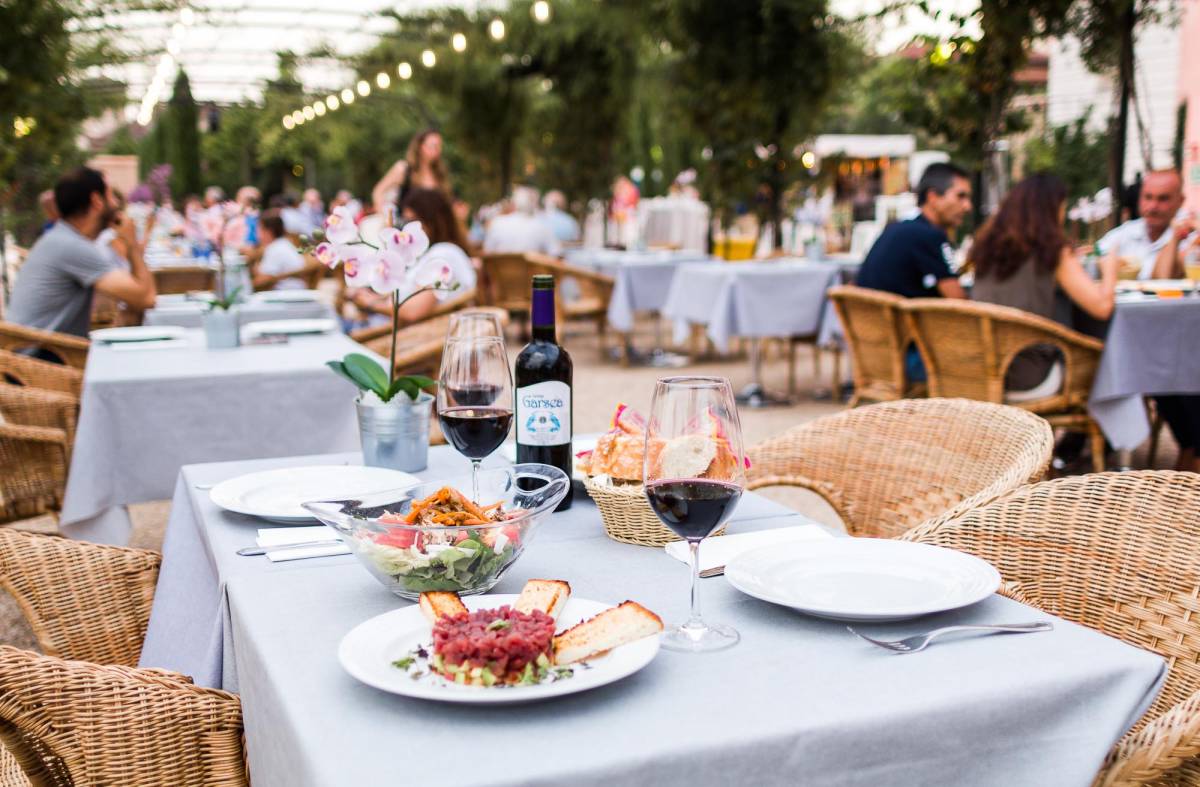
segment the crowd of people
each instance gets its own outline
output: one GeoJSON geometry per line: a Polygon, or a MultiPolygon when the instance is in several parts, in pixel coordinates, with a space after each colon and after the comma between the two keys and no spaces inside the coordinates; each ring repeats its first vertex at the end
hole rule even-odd
{"type": "MultiPolygon", "coordinates": [[[[973,278],[970,294],[952,265],[954,254],[951,238],[971,211],[971,182],[966,172],[950,163],[936,163],[926,169],[917,187],[919,216],[888,226],[865,256],[856,284],[909,298],[924,297],[967,298],[1017,308],[1089,333],[1102,332],[1115,307],[1117,284],[1123,266],[1138,279],[1183,279],[1185,251],[1197,240],[1196,220],[1183,210],[1182,176],[1175,170],[1150,172],[1143,180],[1137,204],[1139,214],[1103,235],[1094,248],[1072,246],[1064,231],[1068,193],[1062,181],[1052,174],[1036,173],[1016,185],[976,233],[966,261],[973,278]]],[[[1006,400],[1016,403],[1049,396],[1061,390],[1065,373],[1061,354],[1052,346],[1040,345],[1022,350],[1006,371],[1006,400]]],[[[1180,448],[1176,469],[1200,472],[1200,396],[1154,396],[1157,410],[1170,428],[1180,448]]],[[[915,346],[907,348],[906,373],[910,381],[922,382],[927,375],[915,346]]]]}

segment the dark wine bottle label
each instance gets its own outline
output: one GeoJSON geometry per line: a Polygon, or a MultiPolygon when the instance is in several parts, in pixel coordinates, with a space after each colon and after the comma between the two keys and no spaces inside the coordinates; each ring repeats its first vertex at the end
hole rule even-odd
{"type": "Polygon", "coordinates": [[[519,420],[517,426],[517,444],[533,446],[553,446],[571,443],[571,388],[567,383],[560,381],[546,381],[517,389],[519,420]]]}

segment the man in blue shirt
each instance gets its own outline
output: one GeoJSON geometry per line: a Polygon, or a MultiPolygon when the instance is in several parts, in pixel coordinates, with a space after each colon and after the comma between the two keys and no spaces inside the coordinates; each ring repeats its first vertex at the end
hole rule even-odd
{"type": "MultiPolygon", "coordinates": [[[[937,297],[966,298],[966,294],[949,264],[953,257],[948,232],[957,228],[971,209],[971,186],[965,171],[950,163],[933,163],[925,170],[917,186],[918,204],[922,210],[916,218],[890,225],[882,233],[865,258],[856,282],[859,286],[891,292],[906,297],[937,297]]],[[[910,380],[920,382],[927,378],[916,347],[909,346],[906,357],[906,370],[910,380]]]]}

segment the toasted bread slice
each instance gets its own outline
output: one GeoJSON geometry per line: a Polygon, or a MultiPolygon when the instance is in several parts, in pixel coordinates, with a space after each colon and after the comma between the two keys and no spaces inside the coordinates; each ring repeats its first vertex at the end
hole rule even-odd
{"type": "Polygon", "coordinates": [[[421,611],[431,624],[441,617],[468,613],[468,610],[456,593],[440,591],[421,593],[419,603],[421,611]]]}
{"type": "Polygon", "coordinates": [[[607,610],[587,620],[556,636],[553,641],[554,663],[564,665],[592,658],[617,647],[660,632],[663,628],[663,623],[657,615],[633,601],[626,601],[618,606],[607,610]]]}
{"type": "Polygon", "coordinates": [[[515,610],[528,614],[534,610],[540,610],[556,620],[568,600],[571,592],[570,586],[567,582],[559,580],[530,579],[526,584],[513,606],[515,610]]]}

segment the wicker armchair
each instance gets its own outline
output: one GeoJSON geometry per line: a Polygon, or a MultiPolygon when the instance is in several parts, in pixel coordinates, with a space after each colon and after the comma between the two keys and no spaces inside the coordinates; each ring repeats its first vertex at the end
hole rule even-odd
{"type": "Polygon", "coordinates": [[[68,438],[68,446],[72,446],[78,417],[79,401],[77,397],[67,393],[9,384],[0,384],[0,420],[11,425],[54,428],[63,430],[68,438]]]}
{"type": "Polygon", "coordinates": [[[177,294],[195,291],[211,291],[215,289],[216,279],[216,271],[212,268],[201,266],[182,266],[157,269],[152,272],[158,294],[177,294]]]}
{"type": "Polygon", "coordinates": [[[199,785],[229,787],[247,785],[240,700],[227,692],[198,687],[162,671],[68,661],[3,646],[0,650],[0,740],[24,772],[27,782],[35,786],[118,785],[125,787],[149,787],[153,785],[199,785]]]}
{"type": "Polygon", "coordinates": [[[307,289],[317,289],[321,281],[329,270],[327,266],[317,261],[315,257],[310,254],[304,255],[305,264],[300,270],[289,273],[265,277],[253,286],[254,291],[264,291],[273,290],[282,281],[293,279],[299,279],[303,280],[307,289]]]}
{"type": "Polygon", "coordinates": [[[161,561],[157,552],[96,544],[8,529],[0,529],[0,585],[16,599],[42,650],[49,655],[104,664],[136,666],[145,637],[161,561]]]}
{"type": "Polygon", "coordinates": [[[488,283],[488,289],[482,293],[481,302],[486,305],[498,307],[511,314],[528,314],[531,307],[531,297],[530,280],[532,275],[528,255],[517,253],[487,254],[482,255],[483,276],[488,283]]]}
{"type": "Polygon", "coordinates": [[[835,509],[852,535],[893,538],[926,521],[939,521],[956,516],[1021,485],[1041,479],[1049,463],[1053,447],[1053,434],[1044,420],[1017,408],[958,399],[911,399],[865,406],[811,421],[751,448],[748,490],[774,486],[799,486],[820,494],[835,509]]]}
{"type": "MultiPolygon", "coordinates": [[[[577,282],[580,292],[580,298],[569,301],[556,297],[556,324],[561,335],[568,323],[574,321],[590,322],[594,325],[598,336],[601,355],[605,356],[607,313],[614,286],[613,278],[588,269],[570,265],[553,258],[542,255],[526,254],[529,275],[545,274],[554,276],[558,281],[569,278],[577,282]]],[[[529,291],[529,281],[525,287],[529,291]]]]}
{"type": "Polygon", "coordinates": [[[855,391],[849,406],[854,407],[863,401],[891,401],[923,393],[918,387],[909,387],[905,377],[905,352],[910,339],[900,306],[904,299],[891,293],[849,285],[833,287],[829,292],[851,354],[855,391]]]}
{"type": "Polygon", "coordinates": [[[90,344],[88,340],[76,336],[33,328],[9,322],[0,322],[0,349],[15,351],[29,349],[38,349],[55,356],[65,365],[80,369],[85,367],[90,344]]]}
{"type": "Polygon", "coordinates": [[[1159,696],[1137,725],[1114,747],[1096,781],[1096,785],[1200,785],[1200,604],[1200,475],[1168,471],[1142,471],[1067,477],[1022,488],[955,518],[923,525],[902,536],[906,539],[944,546],[976,554],[996,565],[1005,581],[1001,593],[1166,657],[1170,673],[1159,696]]]}
{"type": "Polygon", "coordinates": [[[81,395],[83,374],[80,370],[71,367],[40,360],[6,350],[0,349],[0,378],[18,385],[65,393],[78,399],[81,395]]]}
{"type": "Polygon", "coordinates": [[[1104,438],[1098,426],[1087,413],[1087,402],[1100,359],[1103,343],[1044,318],[1017,309],[986,303],[949,299],[911,299],[901,304],[909,328],[916,341],[926,368],[930,396],[967,398],[1003,404],[1005,374],[1014,357],[1023,349],[1036,344],[1054,345],[1065,358],[1062,391],[1051,396],[1011,405],[1042,415],[1054,426],[1087,433],[1090,439],[1094,471],[1104,471],[1104,438]]]}
{"type": "Polygon", "coordinates": [[[20,426],[0,424],[0,524],[59,511],[65,490],[69,453],[66,433],[61,429],[20,426]]]}

